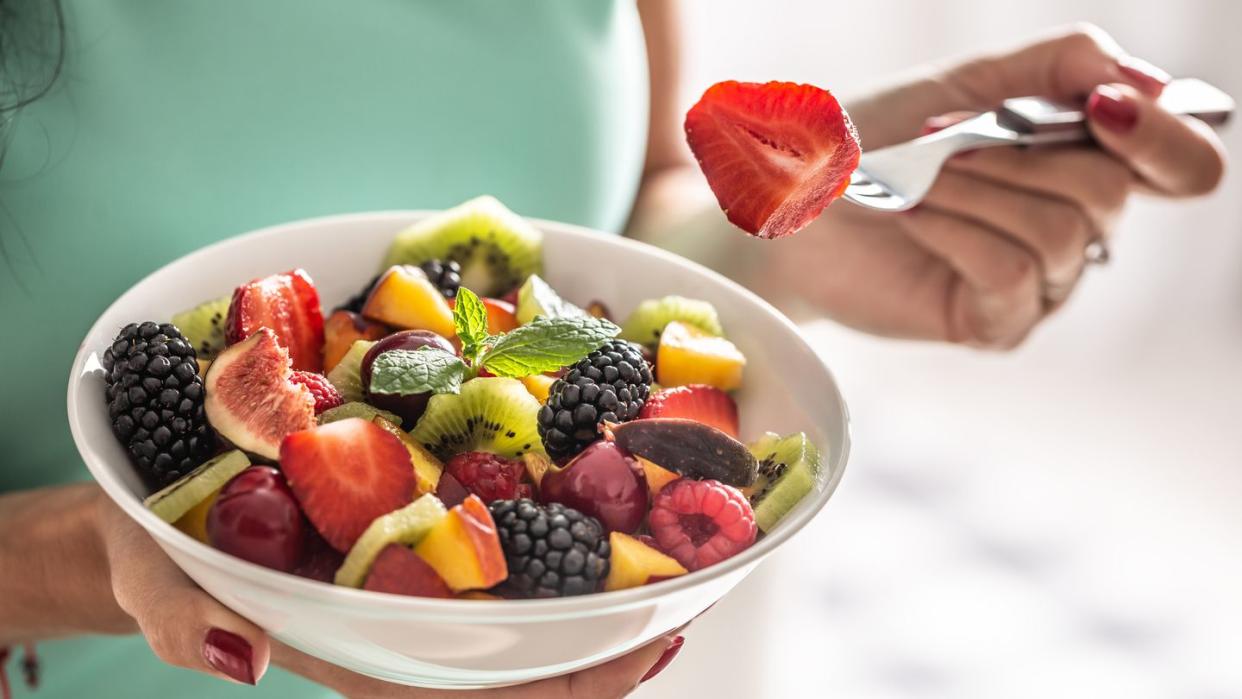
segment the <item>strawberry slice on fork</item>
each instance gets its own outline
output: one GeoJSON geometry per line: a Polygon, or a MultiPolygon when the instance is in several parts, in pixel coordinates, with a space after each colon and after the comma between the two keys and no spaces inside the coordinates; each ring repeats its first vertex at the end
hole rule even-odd
{"type": "Polygon", "coordinates": [[[838,101],[827,91],[814,86],[784,82],[754,83],[729,81],[713,84],[687,113],[685,124],[687,141],[729,221],[759,238],[778,238],[794,234],[817,217],[846,188],[861,156],[857,133],[838,101]]]}

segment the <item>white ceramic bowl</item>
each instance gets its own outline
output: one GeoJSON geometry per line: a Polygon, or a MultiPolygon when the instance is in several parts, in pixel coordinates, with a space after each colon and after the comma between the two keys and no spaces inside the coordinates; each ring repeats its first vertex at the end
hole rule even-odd
{"type": "Polygon", "coordinates": [[[105,311],[84,339],[69,376],[68,411],[73,436],[83,459],[101,486],[202,588],[285,643],[323,659],[376,678],[425,687],[470,688],[522,683],[577,670],[615,658],[691,620],[735,586],[760,562],[820,511],[840,480],[849,449],[847,410],[830,372],[788,319],[751,292],[715,273],[655,247],[561,223],[533,221],[546,234],[545,265],[548,281],[569,299],[582,303],[601,299],[621,318],[643,299],[671,293],[703,299],[716,305],[729,336],[748,357],[744,387],[738,395],[744,439],[753,439],[766,430],[779,432],[806,431],[823,450],[825,467],[816,488],[774,530],[742,554],[699,572],[640,588],[562,599],[518,601],[468,601],[403,597],[332,586],[263,568],[219,552],[179,532],[144,508],[140,501],[146,492],[109,429],[100,356],[120,327],[132,321],[162,320],[205,299],[220,296],[246,280],[300,266],[310,272],[327,308],[347,297],[372,276],[394,234],[428,212],[380,212],[313,219],[272,227],[220,242],[170,263],[135,285],[105,311]],[[579,268],[584,259],[598,263],[579,268]]]}

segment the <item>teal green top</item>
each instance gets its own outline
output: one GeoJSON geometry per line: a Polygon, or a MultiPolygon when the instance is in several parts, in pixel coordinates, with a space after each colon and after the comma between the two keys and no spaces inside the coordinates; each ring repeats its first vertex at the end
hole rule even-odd
{"type": "MultiPolygon", "coordinates": [[[[68,369],[79,342],[102,309],[129,286],[164,263],[221,238],[287,220],[361,210],[446,207],[482,193],[492,193],[519,213],[619,231],[628,215],[642,168],[648,100],[643,42],[636,9],[625,0],[521,2],[378,0],[356,3],[325,0],[279,0],[187,3],[66,0],[69,58],[52,94],[23,111],[11,130],[0,179],[0,323],[1,328],[0,492],[89,478],[69,438],[64,403],[68,369]]],[[[34,698],[128,697],[321,696],[321,691],[272,668],[257,693],[159,664],[139,638],[84,639],[42,644],[44,683],[34,698]]],[[[17,697],[27,696],[11,662],[17,697]]]]}

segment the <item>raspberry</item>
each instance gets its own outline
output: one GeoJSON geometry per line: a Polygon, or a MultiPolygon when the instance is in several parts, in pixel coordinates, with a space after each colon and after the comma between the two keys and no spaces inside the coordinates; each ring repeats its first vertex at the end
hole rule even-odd
{"type": "Polygon", "coordinates": [[[649,526],[659,548],[692,571],[720,562],[748,548],[755,541],[757,530],[753,510],[745,497],[735,488],[714,480],[692,480],[683,478],[669,484],[656,496],[649,517],[649,526]]]}
{"type": "Polygon", "coordinates": [[[293,371],[290,379],[291,383],[303,385],[309,389],[315,400],[315,414],[319,415],[325,411],[339,406],[344,403],[344,399],[340,392],[328,380],[325,376],[315,373],[303,371],[293,371]]]}
{"type": "Polygon", "coordinates": [[[478,496],[486,503],[502,499],[507,500],[530,496],[531,489],[529,485],[521,482],[525,469],[524,464],[520,461],[505,458],[491,453],[474,451],[456,454],[445,463],[445,470],[470,492],[478,496]]]}

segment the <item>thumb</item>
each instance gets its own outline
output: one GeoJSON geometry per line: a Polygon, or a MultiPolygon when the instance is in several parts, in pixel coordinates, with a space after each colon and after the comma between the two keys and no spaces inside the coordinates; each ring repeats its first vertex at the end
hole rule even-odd
{"type": "Polygon", "coordinates": [[[1153,97],[1158,96],[1169,79],[1168,74],[1146,62],[1126,55],[1119,45],[1104,31],[1091,24],[1078,24],[1009,52],[984,56],[951,69],[945,75],[946,82],[961,93],[960,109],[986,110],[994,107],[1007,98],[1032,95],[1079,103],[1098,85],[1108,83],[1126,83],[1153,97]]]}
{"type": "Polygon", "coordinates": [[[270,648],[266,634],[259,628],[222,605],[194,584],[167,556],[147,533],[129,519],[109,500],[102,518],[114,593],[120,607],[135,619],[153,652],[164,662],[245,684],[255,685],[268,667],[270,648]]]}
{"type": "Polygon", "coordinates": [[[1094,89],[1087,102],[1086,111],[1092,135],[1101,146],[1127,164],[1147,184],[1159,192],[1173,196],[1187,196],[1204,194],[1214,189],[1223,177],[1224,165],[1223,148],[1213,130],[1197,119],[1175,115],[1160,107],[1158,103],[1126,85],[1100,85],[1094,89]]]}

